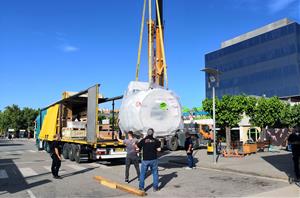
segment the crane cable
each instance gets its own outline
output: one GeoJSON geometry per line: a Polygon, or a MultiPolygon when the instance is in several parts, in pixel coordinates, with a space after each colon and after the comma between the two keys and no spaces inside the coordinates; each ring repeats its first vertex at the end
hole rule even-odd
{"type": "Polygon", "coordinates": [[[152,0],[148,0],[148,4],[149,8],[148,12],[149,16],[149,20],[148,25],[149,27],[148,40],[149,38],[148,43],[148,76],[149,82],[151,85],[152,81],[152,72],[153,68],[152,61],[153,57],[152,54],[153,50],[152,47],[153,43],[152,42],[152,11],[151,13],[152,9],[151,3],[152,5],[152,0]]]}
{"type": "Polygon", "coordinates": [[[160,17],[160,13],[159,9],[158,0],[156,0],[156,5],[158,20],[159,26],[160,38],[161,42],[161,46],[163,58],[164,74],[166,85],[167,90],[168,88],[168,82],[167,71],[167,67],[165,55],[164,44],[162,31],[162,27],[160,17]]]}
{"type": "Polygon", "coordinates": [[[144,0],[143,10],[142,19],[140,33],[139,45],[138,52],[138,56],[136,68],[136,80],[137,82],[139,77],[140,61],[141,54],[142,44],[143,37],[144,23],[145,18],[146,4],[146,0],[144,0]]]}

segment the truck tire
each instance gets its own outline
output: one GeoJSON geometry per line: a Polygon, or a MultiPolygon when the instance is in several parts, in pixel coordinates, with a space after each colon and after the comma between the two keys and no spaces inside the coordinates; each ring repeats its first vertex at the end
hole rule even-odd
{"type": "Polygon", "coordinates": [[[172,151],[176,151],[178,148],[178,138],[176,136],[172,136],[167,142],[167,148],[172,151]]]}
{"type": "Polygon", "coordinates": [[[47,141],[45,141],[44,144],[44,150],[49,153],[51,152],[50,143],[47,141]]]}
{"type": "Polygon", "coordinates": [[[193,149],[199,149],[200,148],[200,144],[198,139],[194,140],[193,141],[193,149]]]}
{"type": "Polygon", "coordinates": [[[75,148],[74,156],[75,160],[77,163],[81,163],[81,149],[80,145],[75,145],[74,150],[75,148]]]}
{"type": "Polygon", "coordinates": [[[66,142],[63,146],[63,149],[62,154],[64,158],[65,159],[69,159],[69,153],[70,145],[67,143],[66,142]]]}
{"type": "Polygon", "coordinates": [[[68,154],[70,161],[74,161],[75,159],[75,154],[74,154],[75,152],[75,148],[73,148],[77,145],[73,144],[70,144],[69,149],[69,156],[68,154]]]}

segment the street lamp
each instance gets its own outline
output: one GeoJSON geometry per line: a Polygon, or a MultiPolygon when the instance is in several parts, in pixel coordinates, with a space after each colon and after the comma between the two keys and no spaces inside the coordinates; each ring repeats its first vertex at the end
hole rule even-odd
{"type": "Polygon", "coordinates": [[[201,70],[201,71],[205,72],[208,76],[208,86],[209,88],[212,87],[212,91],[213,107],[213,162],[216,163],[216,127],[215,110],[215,87],[218,87],[219,85],[219,76],[221,73],[220,71],[216,69],[210,68],[205,67],[205,68],[201,70]]]}

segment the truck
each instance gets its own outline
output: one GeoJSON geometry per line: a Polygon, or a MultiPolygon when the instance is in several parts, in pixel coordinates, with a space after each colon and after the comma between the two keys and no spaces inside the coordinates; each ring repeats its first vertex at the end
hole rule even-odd
{"type": "Polygon", "coordinates": [[[115,128],[116,123],[113,122],[111,127],[101,123],[98,115],[99,105],[103,103],[112,102],[112,115],[114,121],[114,111],[115,101],[123,98],[119,96],[111,98],[106,98],[99,94],[99,84],[98,84],[83,91],[77,92],[64,92],[62,99],[46,107],[41,109],[35,121],[35,130],[36,144],[39,150],[45,150],[50,153],[52,143],[55,139],[57,133],[61,136],[62,154],[64,158],[79,163],[83,161],[119,159],[125,158],[126,156],[125,145],[118,141],[115,137],[115,128]]]}

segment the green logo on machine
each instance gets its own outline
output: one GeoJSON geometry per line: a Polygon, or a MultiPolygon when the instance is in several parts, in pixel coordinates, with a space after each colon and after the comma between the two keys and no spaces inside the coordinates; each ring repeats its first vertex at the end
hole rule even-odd
{"type": "Polygon", "coordinates": [[[163,110],[167,110],[168,108],[167,104],[165,102],[161,102],[163,103],[160,103],[160,109],[163,110]]]}

